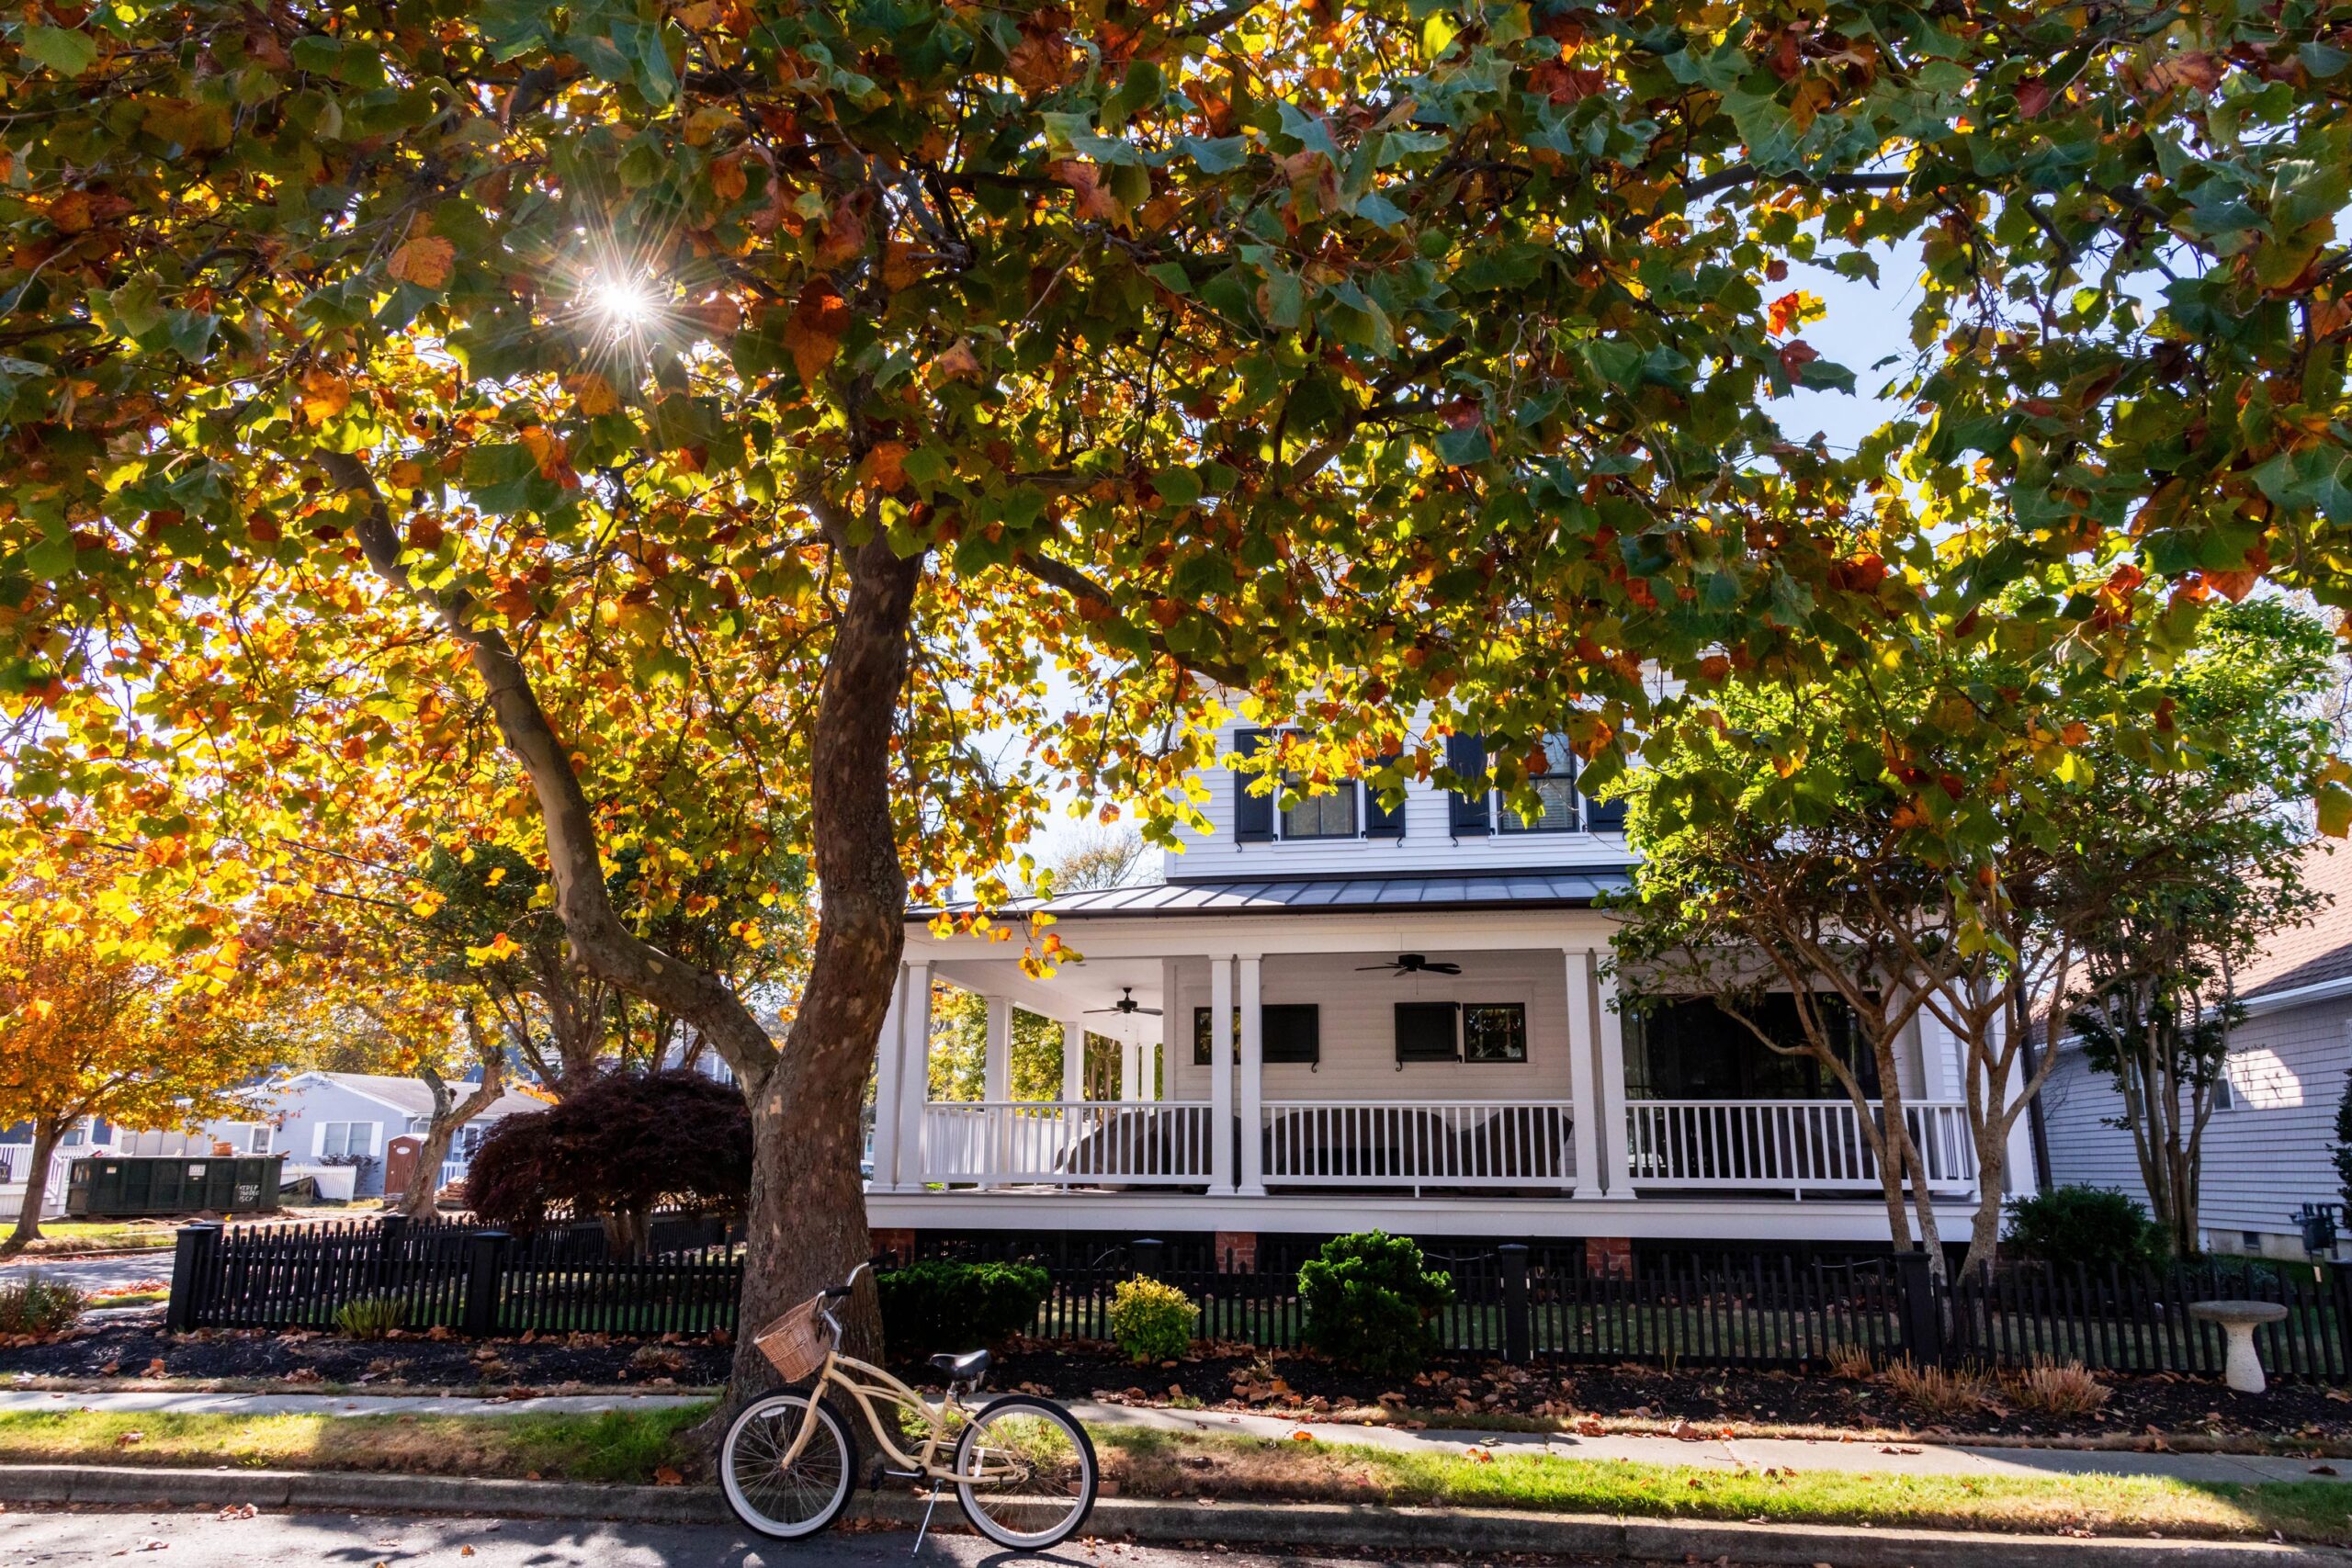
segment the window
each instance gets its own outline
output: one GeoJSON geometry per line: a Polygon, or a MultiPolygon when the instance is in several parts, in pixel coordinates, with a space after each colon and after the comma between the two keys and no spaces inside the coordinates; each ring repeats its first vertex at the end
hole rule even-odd
{"type": "Polygon", "coordinates": [[[1395,1005],[1396,1058],[1398,1063],[1452,1061],[1459,1059],[1456,1037],[1457,1005],[1452,1002],[1399,1002],[1395,1005]]]}
{"type": "MultiPolygon", "coordinates": [[[[1210,1027],[1211,1010],[1205,1006],[1193,1009],[1193,1064],[1204,1066],[1212,1065],[1212,1045],[1210,1027]]],[[[1237,1053],[1240,1024],[1240,1010],[1237,1007],[1234,1010],[1232,1026],[1237,1053]]]]}
{"type": "Polygon", "coordinates": [[[1524,1062],[1527,1058],[1526,1009],[1523,1003],[1464,1003],[1462,1009],[1463,1060],[1469,1062],[1524,1062]]]}
{"type": "MultiPolygon", "coordinates": [[[[1281,837],[1284,840],[1338,838],[1354,838],[1356,831],[1358,785],[1351,780],[1334,793],[1302,796],[1298,804],[1282,813],[1281,837]]],[[[1284,787],[1303,790],[1306,786],[1301,779],[1287,777],[1284,787]]]]}
{"type": "Polygon", "coordinates": [[[1505,833],[1575,831],[1578,826],[1577,795],[1574,785],[1575,760],[1564,735],[1546,735],[1542,743],[1544,769],[1531,777],[1530,785],[1541,802],[1539,816],[1523,818],[1505,802],[1500,812],[1500,829],[1505,833]]]}
{"type": "Polygon", "coordinates": [[[1261,1007],[1262,1060],[1267,1063],[1314,1064],[1319,1061],[1319,1007],[1315,1004],[1271,1004],[1261,1007]]]}
{"type": "Polygon", "coordinates": [[[2231,1075],[2229,1059],[2225,1056],[2222,1062],[2213,1084],[2212,1107],[2215,1111],[2234,1111],[2237,1107],[2233,1082],[2231,1075]]]}
{"type": "Polygon", "coordinates": [[[370,1156],[373,1152],[373,1138],[376,1123],[362,1122],[332,1122],[321,1123],[319,1154],[330,1158],[370,1156]]]}
{"type": "Polygon", "coordinates": [[[270,1153],[274,1129],[267,1123],[254,1124],[248,1129],[247,1146],[248,1152],[254,1155],[266,1155],[270,1153]]]}

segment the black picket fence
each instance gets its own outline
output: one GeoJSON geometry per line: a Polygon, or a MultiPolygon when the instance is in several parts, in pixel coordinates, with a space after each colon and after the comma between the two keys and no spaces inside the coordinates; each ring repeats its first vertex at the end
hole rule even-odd
{"type": "MultiPolygon", "coordinates": [[[[1645,1253],[1628,1273],[1590,1271],[1582,1244],[1472,1247],[1439,1242],[1426,1251],[1430,1265],[1451,1275],[1455,1297],[1435,1323],[1444,1352],[1553,1362],[1801,1370],[1865,1352],[1876,1362],[2015,1367],[2071,1361],[2110,1372],[2220,1375],[2226,1353],[2222,1330],[2188,1315],[2190,1303],[2219,1299],[2274,1301],[2289,1309],[2283,1321],[2256,1329],[2256,1345],[2274,1377],[2352,1382],[2352,1269],[2316,1277],[2309,1267],[2212,1263],[2144,1273],[2013,1264],[1938,1284],[1923,1255],[1799,1258],[1787,1253],[1645,1253]]],[[[1110,1300],[1119,1282],[1142,1272],[1182,1288],[1201,1308],[1196,1337],[1281,1348],[1305,1343],[1296,1269],[1320,1244],[1292,1238],[1261,1237],[1255,1255],[1217,1254],[1206,1240],[1032,1239],[966,1235],[919,1238],[914,1256],[1030,1261],[1046,1269],[1051,1284],[1031,1332],[1041,1339],[1106,1339],[1110,1300]]]]}
{"type": "Polygon", "coordinates": [[[552,1226],[524,1236],[441,1221],[414,1222],[390,1215],[371,1221],[225,1229],[209,1223],[184,1226],[178,1234],[166,1325],[177,1332],[200,1327],[328,1329],[354,1302],[397,1303],[399,1326],[411,1330],[441,1329],[480,1337],[526,1333],[700,1334],[734,1327],[741,1278],[741,1248],[727,1240],[725,1221],[695,1214],[657,1219],[643,1256],[613,1258],[600,1226],[552,1226]]]}
{"type": "MultiPolygon", "coordinates": [[[[2105,1372],[2219,1375],[2226,1354],[2222,1330],[2189,1316],[2190,1303],[2216,1298],[2276,1302],[2287,1315],[2256,1331],[2265,1365],[2279,1378],[2352,1382],[2352,1269],[2209,1264],[2143,1272],[2013,1265],[1938,1284],[1921,1255],[1804,1258],[1780,1253],[1643,1253],[1629,1273],[1591,1270],[1582,1245],[1437,1243],[1426,1256],[1451,1277],[1455,1293],[1435,1325],[1444,1352],[1524,1361],[1800,1370],[1864,1352],[1877,1362],[2013,1367],[2073,1360],[2105,1372]]],[[[168,1311],[170,1327],[331,1328],[346,1303],[379,1298],[400,1303],[402,1326],[481,1336],[569,1332],[697,1335],[736,1327],[743,1258],[722,1221],[684,1214],[660,1221],[644,1257],[611,1258],[596,1227],[548,1227],[525,1238],[447,1222],[379,1221],[235,1229],[198,1224],[181,1230],[168,1311]]],[[[1212,1241],[936,1235],[918,1239],[913,1257],[1028,1261],[1046,1269],[1050,1285],[1029,1332],[1046,1341],[1110,1338],[1109,1304],[1119,1283],[1141,1272],[1182,1288],[1202,1308],[1195,1333],[1202,1340],[1293,1349],[1306,1341],[1297,1269],[1320,1245],[1310,1238],[1262,1237],[1253,1252],[1218,1251],[1212,1241]]]]}

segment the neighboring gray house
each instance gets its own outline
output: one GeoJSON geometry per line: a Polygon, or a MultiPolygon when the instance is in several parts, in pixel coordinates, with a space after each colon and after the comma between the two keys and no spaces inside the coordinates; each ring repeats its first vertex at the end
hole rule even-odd
{"type": "MultiPolygon", "coordinates": [[[[254,1092],[257,1119],[269,1134],[266,1147],[254,1145],[254,1152],[285,1153],[288,1181],[308,1170],[354,1170],[353,1197],[379,1197],[384,1190],[384,1159],[388,1142],[404,1134],[423,1135],[432,1114],[432,1096],[426,1085],[416,1077],[333,1072],[305,1072],[254,1092]]],[[[548,1102],[510,1088],[460,1131],[436,1186],[459,1178],[487,1128],[507,1116],[544,1110],[548,1102]]],[[[233,1141],[236,1132],[253,1128],[252,1120],[203,1129],[209,1135],[233,1141]]],[[[452,1083],[452,1092],[462,1097],[471,1086],[452,1083]]]]}
{"type": "MultiPolygon", "coordinates": [[[[2305,1257],[2296,1214],[2304,1203],[2340,1205],[2345,1198],[2331,1161],[2335,1115],[2352,1066],[2352,848],[2321,840],[2306,850],[2303,869],[2308,885],[2330,899],[2311,923],[2278,934],[2237,983],[2249,1016],[2233,1032],[2227,1072],[2203,1145],[2200,1220],[2208,1251],[2300,1259],[2305,1257]]],[[[2067,1041],[2041,1100],[2053,1182],[2092,1184],[2145,1197],[2128,1131],[2108,1123],[2120,1110],[2109,1079],[2086,1068],[2079,1047],[2067,1041]]],[[[2338,1257],[2352,1257],[2352,1247],[2339,1245],[2338,1257]]]]}

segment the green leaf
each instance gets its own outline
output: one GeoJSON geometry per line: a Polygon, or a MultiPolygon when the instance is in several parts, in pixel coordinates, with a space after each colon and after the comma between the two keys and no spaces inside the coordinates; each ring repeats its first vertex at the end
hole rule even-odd
{"type": "Polygon", "coordinates": [[[1204,174],[1223,175],[1241,166],[1249,155],[1249,142],[1246,137],[1237,135],[1213,139],[1187,136],[1179,139],[1178,145],[1204,174]]]}
{"type": "Polygon", "coordinates": [[[97,41],[85,31],[36,24],[24,30],[22,48],[26,54],[62,76],[80,76],[95,61],[98,52],[97,41]]]}

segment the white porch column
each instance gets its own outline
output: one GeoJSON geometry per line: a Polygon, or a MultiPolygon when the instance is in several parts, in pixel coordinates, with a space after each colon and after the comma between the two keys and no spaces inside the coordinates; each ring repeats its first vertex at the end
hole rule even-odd
{"type": "Polygon", "coordinates": [[[983,1100],[993,1104],[1012,1099],[1010,1081],[1011,1066],[1012,1007],[1008,998],[990,994],[985,998],[986,1041],[984,1065],[983,1100]]]}
{"type": "Polygon", "coordinates": [[[1233,965],[1229,955],[1215,955],[1210,959],[1211,1113],[1211,1193],[1229,1195],[1235,1190],[1233,1121],[1234,1113],[1233,1069],[1235,1050],[1232,1024],[1233,993],[1233,965]]]}
{"type": "Polygon", "coordinates": [[[1121,1043],[1120,1077],[1118,1097],[1121,1101],[1129,1103],[1143,1100],[1140,1059],[1142,1047],[1136,1040],[1124,1038],[1121,1043]]]}
{"type": "Polygon", "coordinates": [[[1081,1021],[1064,1021],[1061,1084],[1061,1099],[1066,1103],[1077,1103],[1084,1100],[1083,1078],[1086,1030],[1081,1021]]]}
{"type": "Polygon", "coordinates": [[[899,1104],[904,1060],[902,1015],[906,992],[906,968],[901,964],[877,1039],[872,1133],[872,1159],[869,1187],[876,1190],[895,1190],[898,1185],[899,1104]]]}
{"type": "MultiPolygon", "coordinates": [[[[1618,989],[1614,976],[1596,973],[1596,983],[1593,988],[1598,1046],[1598,1101],[1601,1111],[1600,1178],[1611,1197],[1624,1198],[1633,1196],[1626,1141],[1626,1100],[1623,1021],[1617,1010],[1618,989]]],[[[1588,954],[1588,963],[1597,963],[1597,954],[1588,954]]]]}
{"type": "Polygon", "coordinates": [[[1568,949],[1565,953],[1566,1015],[1568,1020],[1574,1165],[1574,1197],[1582,1201],[1602,1197],[1600,1172],[1604,1119],[1599,1089],[1592,953],[1584,949],[1568,949]]]}
{"type": "Polygon", "coordinates": [[[933,1010],[933,982],[930,965],[921,961],[906,964],[902,1005],[899,1010],[900,1091],[896,1104],[899,1118],[898,1138],[898,1186],[904,1190],[919,1190],[925,1185],[924,1109],[929,1098],[929,1060],[933,1010]]]}
{"type": "MultiPolygon", "coordinates": [[[[2012,1197],[2034,1196],[2038,1191],[2031,1126],[2032,1107],[2030,1103],[2020,1110],[2011,1124],[2007,1141],[2006,1166],[2006,1195],[2012,1197]]],[[[2030,1081],[2025,1052],[2019,1049],[2015,1055],[2005,1097],[1998,1102],[2007,1105],[2022,1094],[2030,1081]]],[[[1996,1015],[1992,1022],[1992,1042],[1996,1051],[2006,1045],[2006,1019],[1996,1015]]],[[[1986,1103],[1991,1106],[1996,1100],[1988,1095],[1986,1103]]]]}
{"type": "Polygon", "coordinates": [[[1238,1190],[1243,1196],[1263,1196],[1262,1032],[1261,1003],[1262,958],[1253,954],[1238,958],[1238,1003],[1240,1014],[1238,1108],[1240,1131],[1238,1190]]]}

